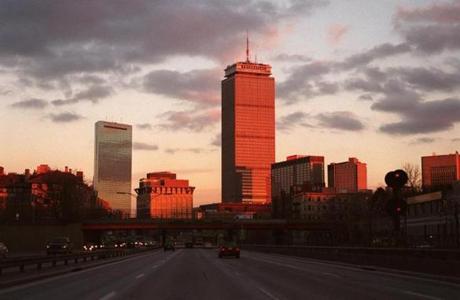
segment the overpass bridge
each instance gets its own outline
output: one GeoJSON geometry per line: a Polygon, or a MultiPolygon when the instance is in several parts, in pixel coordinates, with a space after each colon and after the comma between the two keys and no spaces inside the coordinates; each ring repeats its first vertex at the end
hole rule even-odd
{"type": "Polygon", "coordinates": [[[298,220],[270,219],[264,220],[172,220],[150,219],[126,219],[124,220],[107,220],[87,221],[82,224],[82,231],[89,231],[138,230],[283,230],[322,231],[327,231],[331,230],[331,224],[318,222],[309,222],[298,220]]]}

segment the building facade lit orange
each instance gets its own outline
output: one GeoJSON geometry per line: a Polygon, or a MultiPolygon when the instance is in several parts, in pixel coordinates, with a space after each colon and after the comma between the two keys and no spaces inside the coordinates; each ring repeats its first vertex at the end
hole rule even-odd
{"type": "Polygon", "coordinates": [[[460,156],[458,152],[454,153],[456,154],[440,155],[425,156],[421,158],[422,164],[422,183],[424,189],[431,188],[440,187],[452,184],[455,180],[460,180],[460,156]]]}
{"type": "Polygon", "coordinates": [[[248,60],[244,62],[238,62],[225,68],[225,78],[222,83],[222,202],[240,202],[269,203],[271,199],[271,182],[270,173],[271,165],[275,160],[275,81],[271,74],[271,66],[266,64],[253,63],[248,60]]]}
{"type": "Polygon", "coordinates": [[[147,174],[147,178],[140,179],[139,186],[136,190],[137,195],[137,218],[180,219],[191,219],[193,206],[193,194],[195,187],[189,186],[189,180],[176,179],[176,174],[169,172],[156,172],[147,174]]]}
{"type": "Polygon", "coordinates": [[[355,193],[360,191],[367,190],[367,164],[359,161],[358,159],[353,157],[346,162],[338,163],[332,163],[328,165],[328,187],[333,188],[338,193],[355,193]]]}

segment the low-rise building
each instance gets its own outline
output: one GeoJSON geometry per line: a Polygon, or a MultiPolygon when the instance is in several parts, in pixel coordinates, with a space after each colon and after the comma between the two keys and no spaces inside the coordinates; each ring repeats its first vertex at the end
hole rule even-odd
{"type": "Polygon", "coordinates": [[[452,183],[452,188],[434,192],[427,193],[407,198],[407,221],[403,215],[402,221],[406,228],[409,243],[413,245],[451,246],[460,246],[459,232],[460,204],[460,181],[452,183]]]}
{"type": "Polygon", "coordinates": [[[139,183],[139,187],[135,190],[137,194],[137,218],[179,219],[192,219],[193,195],[195,187],[189,186],[189,180],[177,179],[176,174],[169,172],[153,172],[147,174],[147,178],[140,179],[139,183]]]}
{"type": "Polygon", "coordinates": [[[366,163],[360,162],[357,158],[351,157],[348,161],[339,163],[332,163],[328,165],[328,188],[334,188],[337,193],[356,193],[367,189],[367,167],[366,163]]]}

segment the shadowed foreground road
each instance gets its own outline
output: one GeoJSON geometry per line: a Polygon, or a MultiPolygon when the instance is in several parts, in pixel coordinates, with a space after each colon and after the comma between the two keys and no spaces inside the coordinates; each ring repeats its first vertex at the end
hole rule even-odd
{"type": "Polygon", "coordinates": [[[460,285],[443,281],[360,269],[356,267],[330,264],[315,260],[243,251],[240,259],[218,259],[216,250],[198,249],[179,249],[174,252],[157,251],[109,264],[0,291],[0,299],[180,299],[401,299],[460,299],[460,285]]]}

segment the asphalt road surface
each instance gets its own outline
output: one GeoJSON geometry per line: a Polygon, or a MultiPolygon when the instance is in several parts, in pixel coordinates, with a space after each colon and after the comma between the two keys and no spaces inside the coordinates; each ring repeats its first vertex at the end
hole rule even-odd
{"type": "Polygon", "coordinates": [[[242,251],[240,259],[228,258],[218,259],[216,249],[178,249],[174,252],[156,251],[89,269],[6,289],[0,292],[0,299],[121,299],[286,299],[449,299],[460,299],[460,285],[436,279],[425,278],[417,275],[407,275],[361,269],[355,266],[326,263],[318,260],[242,251]]]}

